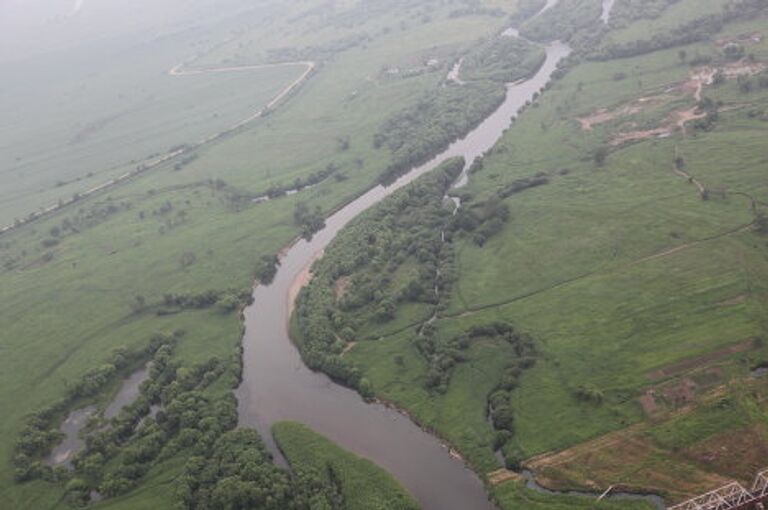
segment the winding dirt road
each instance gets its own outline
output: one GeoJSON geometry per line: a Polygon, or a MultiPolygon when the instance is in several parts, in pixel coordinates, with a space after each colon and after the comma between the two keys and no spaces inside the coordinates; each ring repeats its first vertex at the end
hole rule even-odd
{"type": "Polygon", "coordinates": [[[207,74],[252,71],[281,67],[296,66],[305,66],[306,68],[300,76],[278,92],[266,105],[230,127],[200,140],[169,151],[154,159],[150,159],[139,165],[135,169],[85,191],[77,193],[71,198],[48,207],[38,212],[33,212],[23,220],[0,228],[0,236],[32,222],[47,216],[92,195],[109,189],[130,179],[138,176],[181,155],[192,152],[209,143],[222,138],[232,133],[273,110],[276,106],[306,81],[317,66],[316,62],[310,61],[302,61],[256,65],[213,68],[184,69],[200,56],[196,56],[171,68],[166,74],[173,76],[187,76],[207,74]]]}

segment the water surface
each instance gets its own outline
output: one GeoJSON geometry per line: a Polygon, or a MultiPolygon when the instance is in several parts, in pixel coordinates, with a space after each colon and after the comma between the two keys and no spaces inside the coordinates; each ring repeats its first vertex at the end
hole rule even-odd
{"type": "Polygon", "coordinates": [[[505,102],[466,137],[453,143],[442,153],[427,163],[413,170],[387,187],[377,186],[329,217],[324,228],[309,241],[300,240],[291,247],[281,260],[281,265],[272,284],[259,286],[253,290],[254,304],[245,310],[246,331],[243,342],[243,382],[237,391],[240,425],[257,428],[279,463],[284,463],[270,432],[271,425],[281,420],[291,420],[303,423],[346,449],[371,460],[388,471],[413,494],[425,510],[489,510],[493,508],[478,477],[440,441],[417,426],[405,415],[381,404],[368,404],[354,391],[336,384],[323,374],[313,372],[306,367],[289,337],[287,328],[291,306],[297,286],[306,274],[308,268],[344,225],[361,213],[395,191],[452,157],[463,156],[468,163],[494,146],[522,107],[548,82],[559,60],[568,55],[570,48],[558,41],[546,47],[547,59],[532,79],[508,87],[505,102]]]}

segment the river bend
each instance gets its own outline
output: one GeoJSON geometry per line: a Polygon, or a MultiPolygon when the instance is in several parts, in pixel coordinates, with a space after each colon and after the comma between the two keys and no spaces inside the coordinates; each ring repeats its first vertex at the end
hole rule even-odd
{"type": "Polygon", "coordinates": [[[554,42],[546,47],[547,58],[537,73],[530,79],[508,87],[506,98],[502,105],[464,138],[455,142],[431,161],[412,170],[389,186],[377,186],[344,207],[327,219],[326,226],[309,241],[300,240],[291,246],[282,258],[274,282],[254,288],[254,303],[244,311],[246,331],[243,341],[243,382],[237,391],[240,425],[257,428],[279,462],[284,462],[270,433],[270,425],[283,420],[300,421],[348,450],[371,460],[388,471],[413,494],[425,510],[489,510],[493,508],[480,479],[457,458],[435,437],[424,431],[405,415],[382,404],[368,404],[355,392],[332,382],[326,375],[308,370],[288,335],[289,314],[296,290],[310,266],[345,225],[362,212],[451,157],[462,156],[469,163],[493,147],[521,108],[549,81],[557,63],[571,51],[564,43],[554,42]]]}

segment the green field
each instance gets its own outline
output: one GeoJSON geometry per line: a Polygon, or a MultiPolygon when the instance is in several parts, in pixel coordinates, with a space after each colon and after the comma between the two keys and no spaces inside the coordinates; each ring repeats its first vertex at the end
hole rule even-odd
{"type": "MultiPolygon", "coordinates": [[[[119,175],[150,155],[218,131],[256,111],[303,71],[299,66],[196,76],[167,76],[167,70],[193,55],[197,69],[313,59],[319,65],[308,81],[267,116],[230,135],[198,149],[194,160],[175,170],[176,160],[0,237],[0,453],[0,508],[71,508],[73,491],[67,480],[15,482],[12,459],[27,416],[65,397],[87,372],[112,359],[114,349],[145,350],[153,334],[180,332],[159,398],[179,416],[190,406],[186,425],[155,423],[111,449],[98,476],[81,467],[75,480],[98,487],[104,473],[123,474],[141,458],[138,482],[99,504],[98,508],[172,508],[178,501],[179,482],[199,473],[195,463],[222,436],[230,413],[241,322],[223,300],[198,306],[169,305],[166,295],[198,296],[207,291],[229,294],[249,289],[261,257],[275,255],[302,231],[293,216],[299,202],[326,215],[376,183],[395,158],[387,147],[375,148],[374,137],[392,115],[421,104],[428,94],[439,94],[451,63],[505,26],[507,18],[481,11],[455,15],[460,3],[398,1],[367,11],[351,0],[323,9],[324,2],[265,2],[254,7],[232,0],[230,14],[208,18],[198,3],[173,24],[119,25],[109,46],[98,47],[105,33],[83,33],[86,51],[69,45],[27,61],[0,60],[10,93],[0,100],[0,112],[14,120],[2,128],[0,225],[119,175]],[[329,175],[298,193],[255,204],[253,197],[319,174],[329,175]],[[218,359],[221,370],[198,385],[197,366],[218,359]],[[45,83],[59,76],[60,95],[51,95],[45,83]]],[[[680,55],[713,57],[710,66],[730,65],[713,39],[767,31],[768,18],[729,23],[709,40],[623,59],[577,61],[514,123],[462,190],[461,226],[431,198],[423,207],[431,216],[429,244],[439,240],[437,226],[451,230],[450,247],[402,258],[381,290],[395,294],[443,270],[439,299],[401,300],[379,320],[374,306],[343,311],[357,344],[342,359],[362,370],[368,392],[401,406],[453,445],[482,477],[503,467],[493,450],[500,445],[509,463],[576,446],[635,424],[656,453],[648,469],[672,476],[680,466],[703,476],[748,477],[725,461],[720,468],[696,455],[738,428],[765,429],[764,383],[743,383],[750,369],[768,358],[766,311],[768,256],[765,234],[749,227],[768,204],[765,145],[768,91],[759,76],[703,87],[718,114],[662,136],[627,144],[614,143],[618,134],[663,127],[674,114],[697,106],[690,90],[679,84],[690,79],[691,67],[680,55]],[[650,388],[661,394],[687,377],[703,382],[697,388],[690,414],[667,398],[649,420],[638,399],[650,388]],[[514,417],[502,435],[489,420],[489,397],[512,371],[516,374],[501,398],[514,417]],[[521,344],[493,335],[471,335],[472,328],[506,323],[532,340],[536,352],[518,352],[521,344]],[[745,413],[735,421],[717,405],[719,390],[745,413]],[[578,122],[602,109],[614,116],[586,130],[578,122]],[[545,177],[547,183],[498,197],[524,180],[545,177]],[[416,329],[437,309],[428,343],[416,329]],[[694,184],[674,172],[676,165],[706,187],[706,201],[694,184]],[[744,386],[757,396],[738,399],[744,386]]],[[[274,432],[291,463],[342,473],[340,490],[350,508],[376,508],[396,492],[405,509],[414,505],[386,474],[296,424],[280,424],[274,432]]],[[[722,2],[679,1],[656,17],[610,28],[603,42],[635,41],[719,9],[722,2]]],[[[504,508],[593,508],[591,500],[543,495],[510,480],[491,489],[504,508]]],[[[578,474],[548,473],[559,485],[597,490],[616,482],[669,495],[669,485],[638,472],[633,479],[598,478],[599,488],[587,484],[591,463],[578,474]]],[[[104,407],[129,368],[123,367],[93,394],[67,402],[67,409],[91,402],[104,407]]],[[[258,470],[279,488],[289,479],[254,445],[258,470]]],[[[360,269],[360,282],[370,286],[394,257],[360,269]]],[[[768,41],[744,45],[756,64],[768,63],[768,41]]],[[[350,228],[345,242],[365,233],[369,214],[350,228]]],[[[644,508],[646,504],[611,501],[595,508],[644,508]]],[[[488,1],[476,5],[512,13],[508,4],[488,1]]],[[[434,122],[426,119],[416,137],[431,135],[434,122]]],[[[323,264],[345,257],[340,243],[323,264]]],[[[390,238],[418,245],[400,232],[390,238]]],[[[345,347],[341,341],[332,345],[334,356],[345,347]]],[[[336,280],[322,279],[325,292],[336,280]]],[[[388,240],[383,222],[377,233],[388,240]]]]}
{"type": "MultiPolygon", "coordinates": [[[[748,369],[768,355],[762,338],[767,334],[765,316],[768,269],[765,237],[750,226],[768,201],[764,172],[765,111],[768,104],[768,90],[752,76],[748,90],[735,77],[704,89],[704,96],[720,102],[718,116],[710,128],[690,120],[685,129],[634,143],[612,145],[619,133],[665,126],[670,116],[697,105],[691,93],[677,85],[689,79],[690,69],[677,47],[631,58],[578,64],[549,88],[533,108],[528,109],[490,153],[466,189],[459,190],[465,208],[472,208],[524,179],[545,175],[548,184],[521,191],[503,200],[511,213],[501,232],[480,245],[469,235],[454,235],[452,246],[456,278],[450,291],[440,299],[436,338],[447,338],[478,325],[504,320],[535,338],[539,351],[536,364],[524,372],[510,402],[514,410],[514,436],[504,449],[523,459],[563,449],[646,420],[638,399],[649,387],[661,392],[687,378],[714,377],[714,382],[698,383],[695,402],[719,385],[748,376],[748,369]],[[602,110],[619,113],[585,130],[577,120],[602,110]],[[674,172],[677,162],[706,189],[703,197],[694,184],[674,172]],[[658,379],[654,372],[685,362],[682,368],[658,379]],[[748,192],[756,201],[756,210],[741,192],[748,192]]],[[[363,312],[348,311],[343,323],[365,324],[360,340],[343,358],[370,380],[375,394],[409,410],[419,422],[432,427],[459,449],[477,470],[488,473],[501,467],[493,454],[494,430],[486,418],[488,395],[496,388],[513,353],[505,342],[475,342],[461,354],[445,392],[429,390],[430,363],[419,349],[419,329],[393,327],[411,318],[412,303],[402,302],[389,322],[377,325],[363,312]]],[[[662,433],[649,435],[662,453],[653,459],[653,472],[678,470],[680,449],[693,452],[721,433],[736,434],[745,426],[766,430],[761,410],[739,419],[721,416],[718,424],[691,434],[691,424],[707,423],[706,405],[685,420],[671,421],[662,433]]],[[[729,24],[717,37],[728,38],[765,30],[768,20],[764,17],[729,24]]],[[[683,47],[687,55],[711,56],[713,66],[730,66],[713,40],[683,47]]],[[[509,481],[498,490],[509,507],[539,508],[509,481]]],[[[637,473],[636,487],[680,497],[687,489],[674,489],[665,482],[637,473]]],[[[686,469],[725,477],[751,475],[697,459],[686,469]]],[[[757,63],[768,59],[768,44],[752,42],[745,49],[757,63]]],[[[588,466],[581,479],[566,482],[582,488],[591,477],[588,466]]],[[[662,402],[659,420],[680,405],[662,402]]],[[[684,1],[664,13],[676,16],[684,1]]],[[[366,282],[365,269],[351,281],[366,282]]],[[[331,247],[328,255],[342,259],[331,247]]],[[[615,481],[632,485],[632,478],[615,481]]]]}
{"type": "Polygon", "coordinates": [[[354,510],[384,509],[391,510],[414,510],[419,508],[415,500],[386,472],[371,462],[345,451],[302,424],[291,422],[282,422],[274,425],[272,430],[280,448],[293,469],[299,471],[309,469],[324,473],[336,487],[345,509],[354,510]]]}
{"type": "MultiPolygon", "coordinates": [[[[68,508],[62,483],[34,482],[14,483],[11,459],[26,415],[59,400],[84,373],[108,360],[114,347],[142,350],[156,332],[185,331],[174,350],[174,358],[186,368],[215,357],[227,361],[236,354],[241,328],[236,314],[222,312],[218,307],[163,311],[164,294],[194,295],[209,290],[248,289],[261,255],[274,255],[301,232],[293,220],[294,205],[302,201],[327,213],[373,185],[390,160],[389,151],[372,149],[371,137],[397,104],[405,108],[439,85],[447,72],[448,55],[464,49],[503,26],[504,18],[484,15],[448,17],[454,6],[446,5],[430,10],[430,19],[422,19],[423,8],[384,9],[380,16],[349,16],[364,21],[371,38],[364,47],[342,48],[318,56],[319,68],[307,83],[270,115],[234,135],[199,149],[194,161],[175,172],[174,162],[2,237],[0,241],[0,302],[5,304],[0,311],[0,364],[0,413],[3,417],[0,456],[10,460],[0,465],[0,506],[11,508],[68,508]],[[276,185],[289,185],[334,163],[338,174],[301,193],[260,204],[249,199],[276,185]],[[418,67],[419,75],[382,79],[381,68],[392,65],[418,67]],[[423,73],[421,56],[433,55],[437,46],[442,65],[423,73]],[[146,306],[136,308],[138,295],[146,306]]],[[[169,77],[163,73],[200,49],[224,52],[234,25],[240,35],[263,39],[262,48],[276,48],[293,36],[297,48],[330,41],[358,32],[354,25],[300,39],[319,19],[309,15],[303,22],[284,23],[289,13],[310,12],[316,5],[291,4],[284,9],[278,1],[272,14],[259,20],[258,11],[235,21],[217,18],[204,45],[198,49],[171,37],[168,48],[143,63],[136,61],[136,77],[113,61],[102,78],[107,85],[125,71],[131,80],[144,80],[147,96],[155,85],[185,105],[212,112],[223,107],[237,120],[298,75],[295,68],[253,73],[169,77]],[[200,87],[179,98],[173,88],[186,80],[199,81],[200,87]],[[223,93],[204,105],[196,97],[210,86],[223,93]]],[[[143,505],[170,509],[175,491],[167,489],[184,463],[185,453],[151,467],[137,490],[100,503],[100,507],[134,508],[143,505]]],[[[71,193],[90,183],[85,180],[53,190],[63,173],[57,172],[28,174],[14,183],[9,204],[25,190],[43,189],[13,204],[35,208],[57,197],[56,190],[71,193]]],[[[193,119],[187,113],[176,118],[170,108],[151,141],[161,141],[160,150],[177,141],[176,123],[193,119]]],[[[88,399],[104,406],[117,387],[117,375],[102,392],[88,399]]],[[[202,392],[215,400],[226,392],[227,378],[202,392]]],[[[221,57],[208,62],[206,53],[195,65],[222,65],[221,57]]],[[[108,177],[109,168],[98,168],[94,182],[108,177]]],[[[243,63],[260,65],[265,59],[252,54],[243,63]]],[[[88,172],[75,167],[66,175],[69,180],[88,172]]],[[[100,157],[111,156],[113,151],[106,147],[93,153],[100,157]]],[[[79,92],[80,101],[89,98],[87,92],[79,92]]],[[[103,128],[118,127],[121,118],[103,128]]],[[[204,135],[211,126],[200,123],[204,135]]],[[[339,6],[340,15],[352,6],[339,6]]],[[[62,126],[73,128],[65,117],[62,126]]]]}

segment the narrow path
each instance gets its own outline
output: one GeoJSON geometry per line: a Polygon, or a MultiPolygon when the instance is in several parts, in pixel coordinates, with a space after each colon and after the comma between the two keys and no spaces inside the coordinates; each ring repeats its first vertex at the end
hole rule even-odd
{"type": "Polygon", "coordinates": [[[467,317],[486,310],[504,306],[533,297],[538,295],[587,278],[595,275],[624,270],[647,261],[667,257],[701,244],[751,230],[753,226],[752,221],[748,224],[741,225],[709,237],[693,241],[646,256],[623,265],[605,270],[598,269],[575,276],[550,285],[506,300],[470,308],[459,312],[440,316],[439,319],[467,317]]]}
{"type": "Polygon", "coordinates": [[[446,78],[448,81],[452,81],[458,85],[464,85],[465,83],[460,77],[461,66],[463,65],[464,57],[461,57],[452,67],[448,74],[446,78]]]}
{"type": "Polygon", "coordinates": [[[214,135],[202,140],[196,144],[198,146],[223,136],[224,133],[229,133],[245,125],[262,116],[271,110],[281,101],[303,83],[316,68],[316,63],[312,61],[298,61],[294,62],[289,62],[269,64],[224,67],[214,68],[184,69],[187,63],[180,63],[168,71],[168,75],[173,76],[191,76],[207,74],[228,73],[236,72],[253,71],[274,68],[294,66],[306,66],[305,70],[299,77],[284,88],[271,100],[266,105],[221,133],[214,135]]]}
{"type": "Polygon", "coordinates": [[[707,192],[706,190],[706,186],[695,178],[692,175],[681,168],[679,168],[677,164],[678,158],[680,158],[679,149],[676,144],[674,150],[675,160],[673,163],[673,173],[677,174],[685,179],[690,183],[695,185],[699,192],[700,196],[704,197],[707,192]]]}

